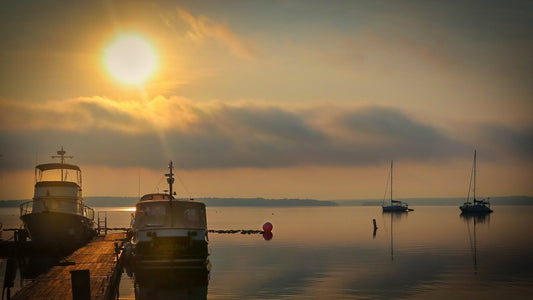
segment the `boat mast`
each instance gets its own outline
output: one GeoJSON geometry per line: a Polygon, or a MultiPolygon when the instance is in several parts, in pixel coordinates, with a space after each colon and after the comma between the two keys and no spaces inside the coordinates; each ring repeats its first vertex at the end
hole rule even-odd
{"type": "Polygon", "coordinates": [[[393,160],[391,160],[391,183],[390,194],[391,206],[392,204],[392,200],[393,200],[392,196],[393,192],[393,160]]]}
{"type": "Polygon", "coordinates": [[[476,151],[475,149],[474,156],[474,171],[473,169],[474,173],[474,180],[473,193],[474,203],[476,200],[476,151]]]}
{"type": "Polygon", "coordinates": [[[173,163],[171,159],[169,162],[169,173],[164,175],[168,177],[167,180],[168,185],[169,183],[169,189],[170,201],[172,201],[173,197],[173,185],[175,178],[174,180],[173,167],[173,163]]]}
{"type": "MultiPolygon", "coordinates": [[[[64,163],[64,159],[67,158],[73,158],[73,156],[65,156],[66,152],[66,150],[65,152],[62,145],[61,150],[57,151],[57,154],[59,155],[53,155],[50,157],[55,158],[60,158],[61,162],[60,161],[61,165],[65,164],[64,163]]],[[[65,181],[64,180],[63,176],[64,170],[62,165],[61,168],[61,181],[65,181]]]]}

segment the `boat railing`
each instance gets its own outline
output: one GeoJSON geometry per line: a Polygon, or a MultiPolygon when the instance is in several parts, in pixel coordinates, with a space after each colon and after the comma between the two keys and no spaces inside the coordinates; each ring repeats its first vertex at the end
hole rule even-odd
{"type": "Polygon", "coordinates": [[[72,198],[68,197],[58,197],[48,198],[44,197],[22,203],[20,206],[20,216],[22,216],[33,213],[36,206],[38,207],[38,211],[41,212],[47,211],[48,212],[60,212],[76,214],[94,220],[94,209],[79,202],[72,203],[72,198]]]}
{"type": "Polygon", "coordinates": [[[477,204],[481,204],[490,205],[490,203],[488,199],[484,199],[478,200],[479,199],[474,199],[474,203],[477,204]]]}

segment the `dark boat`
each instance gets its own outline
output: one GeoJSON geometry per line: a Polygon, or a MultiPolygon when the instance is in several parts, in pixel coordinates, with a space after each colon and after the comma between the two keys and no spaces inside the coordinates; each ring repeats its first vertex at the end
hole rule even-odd
{"type": "Polygon", "coordinates": [[[408,207],[408,204],[403,202],[399,200],[393,200],[392,186],[393,180],[393,162],[391,159],[390,172],[390,205],[385,205],[383,200],[382,208],[383,212],[403,212],[414,211],[408,207]]]}
{"type": "Polygon", "coordinates": [[[463,205],[459,207],[463,215],[464,214],[475,213],[480,214],[485,214],[494,212],[490,207],[490,201],[483,199],[477,199],[476,196],[476,151],[474,151],[474,161],[471,176],[469,190],[466,201],[463,205]],[[473,189],[473,202],[470,202],[470,190],[473,189]],[[472,183],[473,180],[473,185],[472,183]]]}
{"type": "Polygon", "coordinates": [[[168,193],[153,193],[142,196],[136,207],[136,211],[132,225],[133,235],[133,254],[136,268],[188,267],[204,267],[209,264],[208,257],[209,253],[208,242],[208,235],[205,203],[193,200],[175,199],[172,187],[174,180],[172,161],[169,162],[169,173],[165,174],[169,187],[168,193]]]}
{"type": "Polygon", "coordinates": [[[59,158],[61,163],[51,163],[36,165],[35,170],[35,186],[33,200],[20,205],[20,217],[34,245],[41,248],[58,249],[75,249],[85,244],[95,236],[94,224],[94,210],[84,204],[82,196],[82,184],[81,169],[76,165],[64,163],[65,158],[72,158],[72,156],[65,156],[66,152],[62,148],[53,158],[59,158]]]}

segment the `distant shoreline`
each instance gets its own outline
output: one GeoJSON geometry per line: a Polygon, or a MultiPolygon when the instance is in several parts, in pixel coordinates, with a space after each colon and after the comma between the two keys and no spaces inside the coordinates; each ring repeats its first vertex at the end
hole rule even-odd
{"type": "MultiPolygon", "coordinates": [[[[196,198],[196,200],[203,202],[209,207],[303,207],[346,206],[382,206],[383,199],[324,200],[304,199],[276,199],[254,198],[196,198]]],[[[92,207],[133,207],[138,201],[138,197],[84,197],[86,204],[92,207]]],[[[407,202],[411,207],[420,206],[453,206],[462,204],[465,198],[407,198],[405,199],[397,199],[407,202]]],[[[505,196],[503,197],[491,197],[490,202],[494,205],[533,205],[533,197],[529,196],[505,196]]],[[[22,203],[31,200],[0,200],[0,208],[17,207],[22,203]]]]}

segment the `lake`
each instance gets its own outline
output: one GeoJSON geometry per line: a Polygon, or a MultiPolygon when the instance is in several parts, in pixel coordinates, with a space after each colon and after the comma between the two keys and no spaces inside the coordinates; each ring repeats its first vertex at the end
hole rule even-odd
{"type": "MultiPolygon", "coordinates": [[[[339,206],[335,207],[208,207],[208,228],[213,229],[261,229],[263,223],[269,220],[274,226],[272,239],[266,241],[261,234],[225,234],[209,233],[212,267],[209,276],[183,273],[147,275],[123,273],[120,288],[120,299],[157,298],[263,299],[300,298],[388,299],[393,298],[424,299],[474,298],[479,299],[528,299],[533,291],[533,260],[531,252],[533,248],[533,206],[493,206],[495,212],[484,217],[463,218],[457,206],[417,206],[412,213],[383,214],[379,206],[339,206]],[[372,219],[376,219],[378,228],[374,234],[372,219]]],[[[109,227],[128,227],[131,212],[124,208],[97,208],[97,210],[108,210],[109,227]]],[[[0,219],[6,228],[9,222],[16,221],[18,210],[4,209],[0,212],[0,219]]],[[[23,285],[25,281],[21,280],[16,285],[23,285]]]]}

